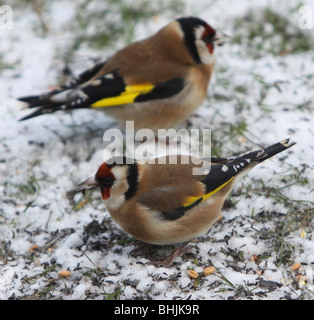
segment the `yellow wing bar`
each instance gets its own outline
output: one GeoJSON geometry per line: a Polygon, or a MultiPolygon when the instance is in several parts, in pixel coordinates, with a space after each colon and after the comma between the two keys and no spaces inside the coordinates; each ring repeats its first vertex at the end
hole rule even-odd
{"type": "Polygon", "coordinates": [[[124,91],[119,95],[114,97],[110,97],[99,100],[91,105],[91,107],[96,108],[100,108],[113,106],[126,104],[133,103],[136,97],[141,94],[145,94],[151,91],[154,87],[154,85],[150,84],[144,84],[140,85],[134,85],[126,86],[124,91]]]}
{"type": "Polygon", "coordinates": [[[195,197],[191,196],[192,197],[187,197],[186,201],[182,204],[184,206],[182,207],[187,207],[191,205],[201,198],[202,198],[202,200],[201,202],[205,201],[207,199],[223,188],[225,186],[231,181],[235,178],[234,177],[230,177],[232,178],[228,180],[228,181],[221,185],[219,187],[212,191],[208,193],[203,196],[199,197],[195,197]]]}

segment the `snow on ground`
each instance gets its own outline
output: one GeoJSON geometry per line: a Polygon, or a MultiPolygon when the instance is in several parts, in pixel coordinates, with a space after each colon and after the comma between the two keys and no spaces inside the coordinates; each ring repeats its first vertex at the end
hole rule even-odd
{"type": "MultiPolygon", "coordinates": [[[[297,143],[294,147],[257,167],[240,182],[226,203],[223,220],[215,224],[207,235],[192,244],[191,252],[176,260],[171,268],[158,268],[148,263],[153,256],[134,256],[129,254],[135,247],[134,242],[112,221],[97,193],[90,194],[91,200],[77,211],[66,197],[66,192],[94,173],[102,162],[104,145],[102,139],[104,129],[117,124],[104,115],[94,111],[80,110],[70,115],[59,113],[40,117],[24,122],[16,121],[27,113],[16,99],[20,96],[39,93],[48,90],[56,83],[60,65],[57,54],[71,37],[66,27],[74,16],[75,4],[72,0],[54,2],[44,13],[51,29],[44,37],[34,27],[39,21],[31,7],[14,6],[13,30],[1,30],[0,65],[7,66],[0,71],[0,299],[235,299],[313,299],[314,244],[313,239],[314,164],[314,120],[313,116],[314,68],[314,51],[275,55],[266,50],[257,60],[249,54],[248,48],[257,44],[245,42],[229,44],[217,49],[216,71],[209,89],[209,96],[198,112],[201,117],[198,124],[210,126],[220,156],[229,156],[268,145],[289,137],[297,143]],[[206,266],[214,266],[217,271],[205,277],[202,272],[206,266]],[[187,273],[191,268],[200,274],[197,279],[191,279],[187,273]],[[72,274],[65,279],[58,275],[59,270],[69,270],[72,274]],[[300,263],[301,267],[295,271],[290,270],[293,263],[300,263]]],[[[187,1],[185,12],[205,19],[220,30],[232,35],[235,18],[242,18],[251,9],[270,7],[275,11],[288,16],[297,29],[298,11],[289,11],[298,5],[292,1],[262,1],[254,2],[242,0],[237,2],[223,1],[187,1]]],[[[143,28],[139,23],[134,38],[143,38],[169,21],[169,16],[161,15],[143,28]]],[[[80,71],[90,63],[89,56],[95,57],[101,52],[85,49],[79,51],[75,64],[80,71]]],[[[118,44],[103,49],[106,55],[117,48],[118,44]]],[[[169,252],[169,248],[156,249],[156,255],[169,252]]],[[[314,11],[314,1],[307,2],[314,11]]],[[[313,35],[313,30],[305,31],[313,35]]]]}

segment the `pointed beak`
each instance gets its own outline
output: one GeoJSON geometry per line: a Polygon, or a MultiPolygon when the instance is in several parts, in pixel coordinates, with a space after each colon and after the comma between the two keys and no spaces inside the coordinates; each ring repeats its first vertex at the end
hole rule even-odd
{"type": "Polygon", "coordinates": [[[92,177],[79,184],[78,187],[67,192],[67,195],[68,199],[73,200],[74,196],[78,193],[83,192],[84,195],[85,190],[94,190],[100,187],[99,186],[98,182],[95,179],[95,177],[92,177]]]}
{"type": "Polygon", "coordinates": [[[79,184],[79,188],[81,187],[83,189],[93,190],[98,188],[99,187],[99,183],[96,181],[95,177],[92,177],[83,182],[79,184]]]}
{"type": "Polygon", "coordinates": [[[221,46],[225,44],[225,43],[232,37],[224,33],[217,31],[214,39],[213,42],[214,45],[221,46]]]}

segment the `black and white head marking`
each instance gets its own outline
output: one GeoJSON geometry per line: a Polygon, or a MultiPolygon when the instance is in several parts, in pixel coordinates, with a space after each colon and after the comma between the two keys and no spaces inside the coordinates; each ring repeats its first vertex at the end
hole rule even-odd
{"type": "Polygon", "coordinates": [[[117,182],[123,179],[126,179],[128,186],[128,188],[124,194],[125,200],[129,200],[130,199],[136,194],[138,182],[138,167],[136,162],[132,159],[125,157],[114,157],[116,158],[112,158],[107,162],[107,166],[112,169],[111,170],[117,180],[117,182]]]}
{"type": "Polygon", "coordinates": [[[184,40],[187,47],[191,55],[196,63],[201,64],[210,64],[213,60],[213,47],[214,49],[213,41],[216,34],[216,31],[212,28],[204,21],[198,18],[190,17],[176,19],[179,24],[184,35],[184,40]]]}

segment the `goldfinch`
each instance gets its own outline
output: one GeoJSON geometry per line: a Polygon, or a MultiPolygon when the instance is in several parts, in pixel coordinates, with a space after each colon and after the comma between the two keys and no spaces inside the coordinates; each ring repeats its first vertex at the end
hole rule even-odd
{"type": "Polygon", "coordinates": [[[259,163],[289,148],[295,144],[287,139],[263,149],[251,152],[235,158],[226,159],[222,158],[214,158],[202,164],[194,158],[187,156],[178,156],[176,164],[170,164],[170,158],[175,156],[168,156],[155,159],[154,163],[144,163],[123,157],[115,157],[100,166],[95,176],[87,180],[71,193],[84,189],[92,189],[99,188],[106,206],[113,220],[121,226],[124,231],[136,238],[150,244],[162,245],[182,243],[179,248],[163,261],[164,266],[170,263],[179,251],[184,252],[184,248],[189,241],[206,233],[221,215],[221,210],[226,198],[240,178],[259,163]],[[197,166],[201,171],[198,175],[193,175],[191,170],[197,166]]]}
{"type": "Polygon", "coordinates": [[[172,128],[189,117],[201,104],[205,98],[214,65],[214,48],[224,44],[225,35],[217,32],[203,20],[195,17],[183,17],[171,22],[154,35],[146,39],[132,43],[116,53],[106,61],[100,62],[95,65],[64,85],[50,92],[35,96],[20,97],[19,100],[26,102],[29,108],[38,107],[34,112],[22,118],[24,120],[60,110],[67,111],[80,108],[90,108],[103,111],[116,119],[124,126],[126,121],[134,121],[135,129],[148,128],[155,131],[160,128],[172,128]]]}

